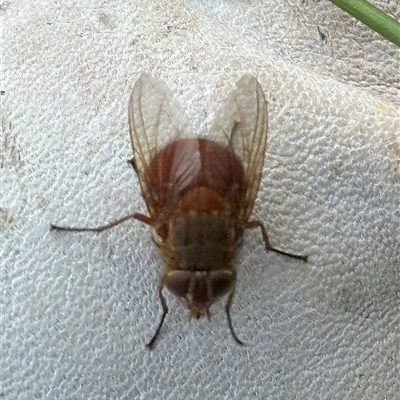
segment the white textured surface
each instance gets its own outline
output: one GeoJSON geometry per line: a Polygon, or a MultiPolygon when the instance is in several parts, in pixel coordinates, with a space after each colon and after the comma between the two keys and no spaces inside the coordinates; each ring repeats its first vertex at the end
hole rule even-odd
{"type": "MultiPolygon", "coordinates": [[[[2,398],[8,399],[361,399],[398,399],[400,367],[400,226],[399,50],[325,1],[170,0],[100,1],[1,1],[2,35],[1,95],[2,107],[1,192],[1,368],[2,398]],[[211,125],[213,114],[243,72],[257,75],[270,103],[269,149],[255,214],[266,223],[272,244],[287,251],[310,254],[308,265],[263,251],[259,232],[249,232],[238,262],[239,276],[232,318],[238,334],[249,345],[240,349],[229,335],[222,304],[214,305],[212,321],[187,321],[187,311],[169,296],[170,311],[154,352],[147,351],[144,346],[154,332],[161,312],[156,291],[161,268],[148,228],[133,220],[100,235],[48,232],[48,222],[94,226],[134,211],[144,211],[136,177],[125,161],[131,156],[127,123],[127,102],[133,83],[144,70],[162,78],[174,91],[198,134],[211,125]],[[316,26],[328,37],[322,42],[316,26]]],[[[397,1],[379,1],[387,11],[398,12],[397,1]]]]}

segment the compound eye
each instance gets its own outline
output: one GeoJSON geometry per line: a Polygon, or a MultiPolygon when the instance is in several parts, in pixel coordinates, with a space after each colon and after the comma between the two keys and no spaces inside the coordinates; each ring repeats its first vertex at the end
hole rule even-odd
{"type": "Polygon", "coordinates": [[[192,275],[192,272],[179,270],[170,272],[166,275],[164,279],[165,281],[165,285],[171,293],[178,297],[183,298],[187,296],[192,275]]]}
{"type": "Polygon", "coordinates": [[[236,279],[236,273],[231,270],[221,270],[219,271],[214,271],[210,273],[210,282],[212,294],[212,298],[217,298],[222,296],[229,292],[234,286],[236,279]]]}

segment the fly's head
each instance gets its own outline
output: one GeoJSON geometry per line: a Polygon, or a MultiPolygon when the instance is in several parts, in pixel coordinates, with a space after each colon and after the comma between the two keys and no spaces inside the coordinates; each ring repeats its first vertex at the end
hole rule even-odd
{"type": "Polygon", "coordinates": [[[194,317],[197,319],[204,317],[210,318],[210,307],[215,301],[233,290],[235,286],[236,274],[232,269],[225,269],[224,270],[204,271],[176,270],[167,273],[164,279],[165,286],[187,306],[190,312],[190,318],[194,317]]]}

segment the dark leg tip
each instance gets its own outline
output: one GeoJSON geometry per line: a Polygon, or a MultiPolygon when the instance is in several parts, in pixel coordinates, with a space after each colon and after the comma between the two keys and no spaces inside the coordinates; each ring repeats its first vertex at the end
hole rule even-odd
{"type": "Polygon", "coordinates": [[[246,343],[245,343],[239,339],[238,338],[234,338],[237,344],[241,346],[246,346],[246,343]]]}
{"type": "Polygon", "coordinates": [[[297,255],[285,252],[272,248],[271,249],[271,250],[279,254],[295,259],[300,260],[304,262],[307,262],[308,260],[308,256],[297,255]]]}
{"type": "Polygon", "coordinates": [[[155,339],[152,339],[150,342],[145,345],[148,350],[152,351],[154,349],[155,339]]]}
{"type": "Polygon", "coordinates": [[[137,169],[136,164],[134,158],[133,158],[129,160],[127,160],[127,161],[130,166],[131,164],[131,166],[136,173],[137,173],[137,169]]]}

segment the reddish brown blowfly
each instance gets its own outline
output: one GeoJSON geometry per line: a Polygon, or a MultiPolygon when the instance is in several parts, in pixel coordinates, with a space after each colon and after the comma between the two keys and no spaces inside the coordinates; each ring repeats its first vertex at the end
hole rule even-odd
{"type": "Polygon", "coordinates": [[[230,314],[236,281],[236,272],[233,262],[245,230],[260,227],[266,249],[306,262],[307,257],[283,252],[272,247],[265,228],[261,222],[250,218],[260,182],[266,148],[268,124],[267,105],[261,86],[255,78],[245,75],[238,81],[236,89],[230,94],[223,117],[224,121],[218,124],[219,135],[214,140],[184,136],[173,113],[173,101],[169,89],[161,82],[143,74],[134,86],[129,103],[129,119],[133,156],[131,163],[138,176],[141,188],[150,216],[136,213],[97,228],[73,228],[51,225],[51,229],[74,231],[90,231],[101,232],[131,218],[135,218],[153,227],[153,236],[165,264],[165,270],[160,282],[159,293],[163,313],[155,334],[147,345],[150,349],[154,344],[163,324],[168,308],[163,293],[165,287],[187,305],[191,318],[210,317],[210,307],[220,297],[227,295],[226,314],[231,333],[237,344],[243,344],[234,331],[230,314]]]}

